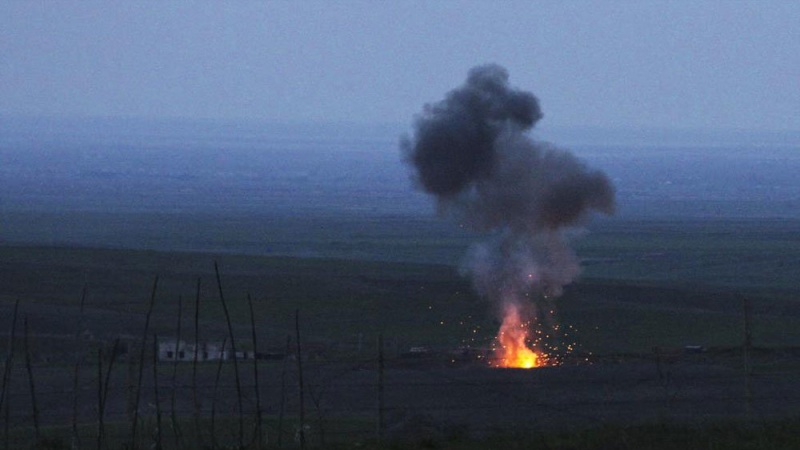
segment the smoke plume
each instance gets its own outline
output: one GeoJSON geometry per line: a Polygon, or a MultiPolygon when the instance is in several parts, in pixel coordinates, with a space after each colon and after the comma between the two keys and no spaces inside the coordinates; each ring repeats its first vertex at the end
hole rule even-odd
{"type": "Polygon", "coordinates": [[[487,297],[505,302],[521,303],[533,293],[556,295],[579,274],[579,264],[568,243],[565,231],[581,224],[592,211],[610,214],[614,212],[614,188],[605,174],[590,168],[567,151],[535,140],[527,134],[542,116],[537,98],[532,94],[509,86],[507,70],[497,65],[482,65],[470,70],[465,83],[447,94],[443,100],[427,105],[416,119],[413,136],[403,139],[401,145],[406,161],[414,168],[414,180],[419,188],[434,197],[439,213],[456,217],[474,230],[490,232],[490,240],[474,245],[468,256],[466,266],[478,291],[487,297]]]}

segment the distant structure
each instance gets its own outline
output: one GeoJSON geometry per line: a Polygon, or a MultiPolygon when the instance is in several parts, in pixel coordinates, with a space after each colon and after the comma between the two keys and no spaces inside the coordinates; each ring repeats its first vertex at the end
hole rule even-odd
{"type": "Polygon", "coordinates": [[[232,349],[228,348],[223,348],[222,342],[207,342],[201,343],[196,346],[188,343],[182,340],[179,341],[173,339],[158,342],[158,359],[161,361],[184,361],[189,362],[193,361],[232,360],[234,357],[241,360],[246,359],[254,359],[256,355],[251,351],[237,351],[234,356],[232,349]]]}

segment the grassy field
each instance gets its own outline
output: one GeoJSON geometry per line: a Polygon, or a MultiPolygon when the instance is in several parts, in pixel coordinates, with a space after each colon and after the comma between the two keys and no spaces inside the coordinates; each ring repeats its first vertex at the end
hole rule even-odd
{"type": "MultiPolygon", "coordinates": [[[[383,334],[387,358],[396,358],[415,345],[446,351],[464,345],[487,346],[500,325],[492,306],[473,292],[469,281],[459,274],[458,262],[476,235],[449,230],[429,220],[394,217],[358,223],[340,218],[305,228],[281,221],[280,244],[285,251],[243,253],[200,249],[195,241],[188,252],[165,248],[142,249],[10,244],[0,245],[0,329],[9,330],[14,301],[20,300],[20,316],[29,319],[34,360],[42,384],[58,385],[59,373],[70,366],[70,343],[77,332],[90,337],[96,348],[120,336],[130,341],[139,339],[153,283],[158,278],[151,333],[171,337],[175,332],[180,301],[184,334],[192,330],[195,296],[200,293],[200,326],[205,340],[221,340],[227,334],[214,267],[219,266],[224,294],[242,347],[250,339],[248,294],[253,300],[260,350],[281,352],[295,331],[295,314],[299,312],[303,340],[313,348],[324,348],[330,358],[374,357],[376,336],[383,334]],[[79,307],[84,286],[86,293],[84,313],[79,307]],[[291,252],[295,242],[303,251],[291,252]]],[[[566,342],[577,343],[576,355],[591,355],[599,361],[635,360],[659,347],[670,353],[692,344],[712,349],[706,360],[738,377],[741,357],[729,354],[744,342],[744,298],[752,305],[752,343],[761,352],[782,351],[789,356],[800,344],[800,282],[794,275],[800,271],[800,221],[673,221],[603,221],[575,240],[584,271],[580,279],[545,307],[554,309],[566,342]]],[[[698,427],[621,425],[569,434],[487,436],[463,440],[457,435],[437,434],[434,440],[414,444],[434,448],[767,448],[791,448],[796,442],[789,438],[797,422],[768,422],[762,425],[712,424],[698,427]]],[[[758,370],[782,373],[798,369],[797,359],[765,354],[752,362],[758,370]]],[[[257,228],[243,230],[241,244],[260,240],[257,228]]],[[[235,228],[217,225],[232,237],[239,226],[257,227],[258,221],[238,222],[235,228]]],[[[202,375],[210,380],[215,368],[206,365],[202,375]]],[[[269,237],[260,236],[262,247],[272,247],[269,237]]],[[[218,234],[210,233],[208,241],[220,243],[218,234]]],[[[124,374],[120,373],[116,385],[125,386],[124,374]]],[[[63,391],[69,391],[69,379],[62,379],[63,391]]],[[[19,377],[25,379],[21,366],[16,367],[19,377]]],[[[267,369],[279,374],[279,365],[267,369]]]]}
{"type": "MultiPolygon", "coordinates": [[[[355,257],[351,248],[345,251],[317,249],[315,257],[62,247],[0,246],[0,268],[3,274],[2,307],[7,310],[15,299],[20,299],[24,308],[59,306],[75,317],[84,284],[89,288],[85,306],[91,311],[117,314],[128,326],[125,331],[135,335],[155,277],[159,276],[154,329],[163,334],[174,328],[179,297],[183,299],[185,320],[191,317],[198,277],[201,281],[201,317],[210,325],[223,323],[213,264],[218,263],[234,323],[248,323],[246,296],[253,297],[257,321],[264,329],[265,339],[279,341],[291,330],[295,311],[300,310],[310,338],[324,340],[373,339],[381,331],[400,347],[415,345],[444,346],[488,343],[498,326],[492,306],[474,294],[468,280],[459,275],[458,262],[473,236],[446,231],[425,221],[410,222],[404,232],[398,217],[383,222],[375,220],[356,226],[340,219],[321,227],[329,248],[359,246],[362,257],[355,257]],[[407,248],[415,248],[415,258],[407,258],[407,248]],[[450,264],[441,264],[441,255],[449,255],[450,264]]],[[[583,350],[599,353],[648,351],[655,346],[731,346],[742,342],[742,299],[747,296],[753,304],[755,343],[768,346],[800,345],[800,281],[794,276],[800,268],[800,223],[783,221],[607,221],[595,225],[589,234],[576,239],[578,255],[584,259],[584,274],[553,306],[566,325],[572,325],[583,350]]],[[[107,337],[120,330],[119,325],[98,320],[90,323],[91,332],[107,337]]],[[[73,333],[70,321],[61,326],[46,321],[49,333],[73,333]]],[[[322,238],[305,236],[306,241],[322,238]]],[[[287,233],[284,242],[293,242],[287,233]]]]}
{"type": "MultiPolygon", "coordinates": [[[[372,439],[358,440],[354,442],[330,441],[324,448],[339,449],[359,448],[379,450],[434,449],[448,450],[493,449],[532,450],[542,449],[561,450],[577,449],[596,450],[617,449],[656,450],[679,449],[694,450],[721,449],[740,450],[789,450],[798,448],[800,441],[796,432],[800,424],[793,420],[764,423],[741,423],[733,422],[711,423],[698,426],[672,425],[656,425],[625,427],[611,426],[574,433],[547,433],[505,432],[478,439],[469,438],[458,428],[446,429],[440,437],[398,442],[379,443],[372,439]]],[[[57,427],[45,429],[36,448],[57,450],[71,448],[71,430],[57,427]]],[[[121,448],[129,443],[124,439],[127,428],[112,424],[108,428],[105,443],[111,448],[121,448]]],[[[81,442],[89,446],[95,445],[96,430],[92,427],[80,427],[79,432],[83,438],[81,442]]],[[[168,428],[162,437],[162,449],[176,449],[173,433],[168,428]]],[[[155,423],[143,424],[142,433],[149,442],[155,423]]],[[[296,445],[293,436],[283,436],[283,446],[291,448],[296,445]]],[[[277,448],[277,436],[271,435],[270,448],[277,448]]],[[[192,440],[194,436],[182,436],[180,442],[185,443],[192,440]]],[[[192,423],[182,423],[183,431],[191,430],[192,423]]],[[[27,437],[14,435],[14,441],[24,442],[27,437]]],[[[220,441],[232,441],[231,436],[222,435],[220,441]]],[[[320,443],[309,441],[308,446],[317,447],[320,443]]],[[[293,423],[297,418],[289,418],[286,423],[293,423]]],[[[275,417],[267,422],[274,425],[275,417]]],[[[228,428],[235,427],[234,423],[228,423],[228,428]]],[[[365,425],[354,421],[356,427],[365,425]]],[[[221,427],[225,428],[226,422],[222,421],[221,427]]]]}
{"type": "Polygon", "coordinates": [[[483,439],[460,439],[457,433],[441,441],[422,441],[411,446],[405,444],[388,447],[399,450],[410,448],[434,448],[446,450],[493,449],[507,449],[511,450],[538,449],[566,450],[571,449],[603,450],[610,449],[665,450],[678,448],[687,450],[726,449],[793,449],[800,445],[797,434],[798,424],[794,421],[762,424],[732,423],[716,423],[699,426],[667,425],[620,427],[612,426],[575,433],[547,433],[541,434],[511,433],[502,433],[483,439]]]}
{"type": "Polygon", "coordinates": [[[800,242],[796,239],[800,231],[800,222],[791,220],[758,220],[718,220],[616,221],[595,226],[593,232],[578,242],[578,253],[590,262],[585,271],[585,278],[592,278],[655,282],[664,285],[727,288],[741,292],[778,292],[784,290],[796,295],[800,287],[796,274],[800,261],[800,242]]]}

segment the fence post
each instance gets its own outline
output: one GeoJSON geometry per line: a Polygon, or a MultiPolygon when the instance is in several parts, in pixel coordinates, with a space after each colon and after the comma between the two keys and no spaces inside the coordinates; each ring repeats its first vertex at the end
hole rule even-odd
{"type": "MultiPolygon", "coordinates": [[[[154,446],[156,450],[162,450],[163,447],[162,442],[162,415],[159,392],[158,371],[158,360],[159,356],[158,351],[158,335],[154,333],[153,340],[153,347],[152,345],[153,357],[152,361],[153,367],[153,379],[154,401],[156,412],[156,433],[154,446]]],[[[177,358],[177,346],[174,356],[177,358]]]]}
{"type": "Polygon", "coordinates": [[[256,446],[257,450],[261,450],[263,441],[262,422],[262,409],[260,401],[261,393],[260,395],[258,364],[258,351],[257,342],[256,325],[251,295],[248,292],[247,296],[251,325],[251,334],[253,350],[253,360],[254,382],[256,414],[256,437],[257,441],[256,446]]]}
{"type": "Polygon", "coordinates": [[[32,407],[32,416],[34,427],[34,433],[35,441],[38,445],[40,438],[39,413],[36,394],[35,391],[35,385],[32,367],[31,356],[31,352],[29,346],[29,340],[28,319],[27,314],[24,318],[24,347],[26,368],[28,376],[32,407]]]}
{"type": "Polygon", "coordinates": [[[227,305],[224,297],[220,274],[217,262],[214,260],[214,267],[219,294],[230,338],[231,347],[233,358],[234,373],[239,417],[238,431],[240,448],[244,448],[244,418],[242,392],[238,362],[237,351],[233,329],[227,305]]]}
{"type": "Polygon", "coordinates": [[[84,309],[87,292],[87,285],[84,283],[81,294],[79,316],[77,323],[74,340],[75,350],[75,356],[73,378],[72,405],[72,429],[71,444],[73,449],[80,448],[80,440],[78,430],[78,401],[79,375],[81,364],[82,355],[79,349],[79,338],[82,331],[84,316],[84,309]]]}
{"type": "Polygon", "coordinates": [[[212,449],[217,449],[216,430],[216,408],[218,391],[219,387],[227,342],[227,338],[224,338],[220,355],[217,366],[212,398],[211,403],[211,415],[210,432],[212,449]]]}
{"type": "Polygon", "coordinates": [[[278,428],[278,435],[277,440],[278,448],[282,450],[283,425],[284,419],[286,392],[286,385],[285,381],[286,375],[286,369],[287,363],[291,349],[291,335],[287,335],[286,342],[286,346],[283,361],[280,380],[281,386],[281,390],[279,407],[278,428]]]}
{"type": "MultiPolygon", "coordinates": [[[[98,416],[103,424],[102,427],[104,430],[104,418],[105,410],[111,378],[111,374],[113,370],[114,364],[119,347],[119,338],[117,337],[114,341],[109,358],[109,364],[105,374],[105,381],[102,386],[101,399],[99,405],[99,411],[98,416]]],[[[105,431],[103,431],[104,446],[107,450],[109,444],[105,440],[105,431]]],[[[99,358],[99,363],[102,367],[102,358],[99,358]]],[[[98,374],[103,373],[99,369],[98,374]]]]}
{"type": "Polygon", "coordinates": [[[104,432],[103,389],[103,353],[102,347],[97,349],[97,412],[98,416],[97,429],[97,450],[103,450],[104,432]]]}
{"type": "Polygon", "coordinates": [[[156,296],[157,289],[159,278],[156,274],[154,281],[149,304],[145,320],[144,328],[140,345],[141,345],[138,362],[137,381],[134,394],[129,449],[137,449],[137,442],[136,437],[138,422],[138,413],[141,391],[145,353],[147,345],[147,338],[150,321],[156,296]]]}
{"type": "Polygon", "coordinates": [[[135,401],[135,397],[136,363],[135,352],[138,348],[134,341],[129,341],[127,345],[127,353],[128,357],[127,368],[126,391],[126,414],[129,421],[133,421],[133,414],[135,401]]]}
{"type": "Polygon", "coordinates": [[[10,412],[10,402],[6,402],[2,407],[3,408],[4,422],[4,449],[7,450],[11,449],[9,440],[10,438],[9,432],[10,412]]]}
{"type": "Polygon", "coordinates": [[[17,319],[19,303],[19,299],[17,299],[14,307],[12,321],[9,334],[9,342],[8,353],[6,358],[4,367],[2,391],[0,393],[0,407],[3,411],[4,419],[4,448],[9,450],[10,397],[10,393],[11,373],[14,356],[14,345],[17,319]]]}
{"type": "MultiPolygon", "coordinates": [[[[177,374],[179,362],[183,360],[180,356],[180,351],[182,324],[182,313],[183,303],[182,296],[178,295],[178,304],[175,346],[175,357],[173,361],[171,381],[170,413],[171,427],[173,431],[175,449],[181,448],[181,429],[177,417],[176,408],[177,374]]],[[[183,348],[185,353],[186,347],[183,348]]]]}
{"type": "Polygon", "coordinates": [[[11,369],[14,357],[14,344],[18,311],[19,303],[18,298],[15,303],[9,334],[8,349],[5,361],[2,380],[2,390],[0,390],[0,410],[2,406],[8,402],[9,389],[8,387],[10,383],[11,369]]]}
{"type": "Polygon", "coordinates": [[[305,449],[305,420],[304,397],[304,388],[302,364],[301,337],[299,323],[299,309],[296,309],[295,321],[296,341],[296,354],[298,370],[299,403],[299,427],[298,436],[301,449],[305,449]]]}
{"type": "Polygon", "coordinates": [[[752,306],[749,298],[745,297],[743,301],[744,331],[743,354],[743,366],[745,382],[745,409],[748,419],[752,414],[752,386],[751,382],[752,366],[751,358],[752,344],[752,306]]]}
{"type": "Polygon", "coordinates": [[[376,436],[379,444],[382,442],[384,430],[384,410],[385,412],[384,403],[384,348],[383,337],[382,333],[378,335],[378,358],[377,401],[377,423],[376,436]]]}
{"type": "Polygon", "coordinates": [[[201,283],[201,278],[198,277],[196,284],[195,306],[194,315],[194,352],[192,366],[192,391],[193,413],[194,424],[195,446],[200,449],[201,438],[200,417],[200,404],[198,399],[197,380],[197,371],[198,361],[201,356],[199,341],[199,317],[200,305],[201,283]]]}

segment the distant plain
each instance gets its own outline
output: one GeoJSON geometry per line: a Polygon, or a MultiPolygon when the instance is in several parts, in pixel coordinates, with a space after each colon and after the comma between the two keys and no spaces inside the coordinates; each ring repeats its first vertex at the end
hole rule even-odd
{"type": "MultiPolygon", "coordinates": [[[[190,330],[197,279],[201,279],[201,321],[206,339],[224,339],[226,332],[213,267],[218,263],[237,334],[244,339],[250,331],[246,296],[253,297],[260,348],[281,352],[299,311],[304,340],[343,357],[373,353],[377,335],[383,335],[388,357],[399,358],[412,347],[423,346],[444,352],[464,346],[488,347],[499,323],[494,306],[476,295],[460,269],[465,253],[486,234],[464,229],[457,217],[438,217],[428,199],[415,189],[397,146],[399,127],[253,125],[177,123],[53,122],[5,121],[0,139],[0,329],[8,329],[15,300],[29,319],[40,364],[64,364],[65,337],[74,335],[79,319],[93,339],[107,342],[119,336],[135,341],[140,335],[154,277],[160,277],[152,331],[162,336],[174,336],[179,298],[184,306],[183,327],[190,330]],[[83,315],[78,307],[84,285],[88,291],[83,315]]],[[[767,354],[756,362],[761,370],[797,370],[797,360],[777,358],[770,351],[793,352],[800,344],[800,191],[800,139],[792,135],[675,135],[553,131],[548,137],[612,176],[618,192],[618,213],[612,218],[595,218],[569,234],[582,264],[582,275],[563,295],[542,305],[555,311],[566,342],[575,342],[575,360],[634,361],[660,348],[673,353],[691,345],[711,350],[714,370],[739,370],[740,359],[730,356],[744,341],[743,312],[745,298],[752,304],[752,344],[767,354]]]]}
{"type": "MultiPolygon", "coordinates": [[[[260,313],[275,320],[299,307],[332,323],[317,329],[386,331],[419,343],[454,345],[481,325],[483,343],[491,337],[495,315],[490,305],[476,296],[458,268],[470,246],[485,235],[464,229],[457,217],[437,217],[430,200],[416,190],[397,143],[404,130],[397,126],[319,125],[268,125],[252,123],[155,122],[108,120],[4,120],[0,143],[0,242],[2,246],[6,308],[15,297],[40,303],[75,304],[82,284],[104,286],[110,297],[93,299],[101,309],[143,311],[150,276],[177,277],[182,282],[165,286],[164,301],[173,302],[178,293],[191,298],[194,277],[208,275],[215,259],[231,277],[244,270],[248,282],[229,283],[231,288],[257,297],[260,313]],[[362,324],[350,323],[366,311],[373,315],[362,324]],[[460,331],[439,324],[465,323],[460,331]],[[425,309],[431,304],[441,305],[435,313],[425,309]]],[[[611,176],[618,191],[618,212],[613,218],[596,218],[570,234],[584,269],[578,283],[556,302],[561,315],[588,337],[586,346],[595,353],[645,349],[664,344],[736,344],[740,338],[735,320],[726,326],[726,314],[739,315],[743,296],[752,297],[758,310],[774,320],[759,336],[763,344],[799,345],[797,327],[800,256],[800,180],[800,138],[790,134],[625,132],[589,130],[544,130],[535,137],[556,142],[611,176]],[[617,342],[619,322],[656,335],[617,342]],[[720,326],[692,326],[689,317],[702,317],[720,326]],[[663,334],[643,324],[655,320],[663,334]]]]}

